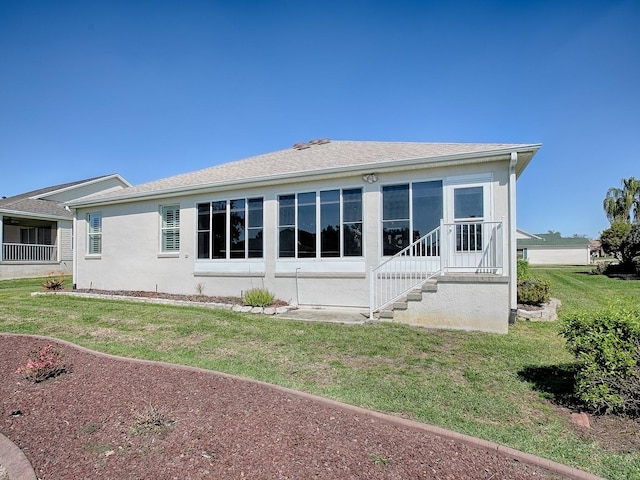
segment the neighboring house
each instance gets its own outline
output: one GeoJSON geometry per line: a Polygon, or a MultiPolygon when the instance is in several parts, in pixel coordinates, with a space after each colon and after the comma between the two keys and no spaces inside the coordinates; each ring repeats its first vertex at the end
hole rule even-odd
{"type": "Polygon", "coordinates": [[[291,148],[70,202],[77,219],[75,282],[77,288],[156,291],[189,294],[202,290],[208,295],[239,296],[250,288],[267,288],[279,298],[300,305],[370,308],[370,314],[405,323],[438,327],[506,332],[517,306],[515,276],[515,181],[541,146],[520,144],[457,144],[334,141],[324,139],[298,144],[291,148]]]}
{"type": "Polygon", "coordinates": [[[519,258],[527,259],[530,264],[535,265],[564,264],[562,265],[586,265],[591,263],[591,256],[590,239],[582,237],[575,237],[567,238],[561,237],[560,233],[555,232],[543,234],[531,234],[518,229],[517,236],[517,249],[519,258]]]}
{"type": "Polygon", "coordinates": [[[10,197],[1,197],[0,204],[0,279],[43,276],[52,271],[71,273],[73,257],[72,248],[73,224],[73,214],[64,202],[100,192],[108,192],[132,186],[118,175],[109,175],[50,187],[10,197]]]}

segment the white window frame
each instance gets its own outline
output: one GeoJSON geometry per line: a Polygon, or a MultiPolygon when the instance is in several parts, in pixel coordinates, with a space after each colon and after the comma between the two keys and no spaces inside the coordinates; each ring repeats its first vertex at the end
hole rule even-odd
{"type": "Polygon", "coordinates": [[[160,252],[164,254],[176,254],[180,252],[180,204],[172,204],[170,205],[160,205],[160,252]],[[169,247],[166,241],[168,234],[173,234],[174,237],[173,246],[169,247]],[[168,218],[169,211],[173,213],[173,223],[169,223],[168,218]]]}
{"type": "Polygon", "coordinates": [[[297,260],[295,261],[316,260],[321,260],[325,261],[336,260],[362,259],[365,255],[364,248],[365,242],[364,238],[365,222],[364,189],[360,186],[352,187],[325,188],[321,189],[300,191],[298,192],[281,194],[277,196],[277,226],[276,230],[277,242],[277,259],[280,261],[297,260]],[[321,194],[323,192],[339,191],[339,240],[340,256],[322,256],[322,232],[321,211],[322,207],[321,194]],[[299,210],[299,195],[310,194],[315,194],[315,224],[316,228],[315,237],[315,256],[301,257],[299,254],[299,241],[298,237],[299,227],[299,220],[298,216],[299,210]],[[344,216],[345,203],[344,200],[344,191],[360,190],[361,217],[360,221],[345,221],[344,216]],[[360,240],[360,247],[361,251],[360,255],[345,255],[344,234],[344,229],[345,225],[352,225],[361,223],[360,240]],[[280,243],[280,227],[294,227],[294,256],[281,256],[280,243]],[[294,224],[280,224],[280,205],[281,197],[289,197],[294,196],[294,224]]]}
{"type": "Polygon", "coordinates": [[[86,250],[88,256],[101,256],[103,243],[102,214],[101,212],[92,212],[86,214],[87,226],[87,246],[86,250]],[[98,251],[92,251],[92,241],[93,237],[99,239],[99,247],[98,251]],[[97,227],[94,227],[94,220],[97,220],[97,227]]]}
{"type": "Polygon", "coordinates": [[[238,262],[261,261],[264,259],[265,251],[264,239],[265,221],[265,199],[261,196],[243,196],[235,198],[196,202],[195,207],[196,214],[195,237],[195,255],[198,262],[205,262],[209,261],[218,262],[238,262]],[[198,230],[198,207],[201,205],[208,205],[209,209],[209,220],[211,223],[212,204],[218,202],[225,203],[225,258],[212,258],[213,248],[212,242],[213,238],[213,226],[210,222],[208,230],[198,230]],[[231,252],[231,239],[230,235],[231,229],[231,201],[244,200],[244,226],[245,244],[244,257],[232,257],[231,252]],[[263,230],[261,257],[250,256],[249,233],[258,230],[263,230]],[[261,217],[261,227],[249,226],[251,217],[250,204],[250,200],[259,200],[262,202],[261,217]],[[205,258],[199,257],[199,233],[209,231],[209,257],[205,258]]]}

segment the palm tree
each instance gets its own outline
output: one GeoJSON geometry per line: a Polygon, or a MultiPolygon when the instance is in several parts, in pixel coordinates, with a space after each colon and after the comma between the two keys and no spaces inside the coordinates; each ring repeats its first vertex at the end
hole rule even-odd
{"type": "Polygon", "coordinates": [[[622,188],[612,187],[608,190],[605,198],[603,202],[603,207],[610,222],[619,221],[626,223],[635,223],[640,222],[640,181],[634,177],[626,179],[622,179],[622,188]]]}

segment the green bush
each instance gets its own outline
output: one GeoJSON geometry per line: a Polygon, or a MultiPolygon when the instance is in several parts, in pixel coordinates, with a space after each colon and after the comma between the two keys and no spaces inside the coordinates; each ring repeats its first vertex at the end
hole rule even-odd
{"type": "Polygon", "coordinates": [[[622,414],[636,417],[640,416],[640,307],[611,306],[595,311],[579,311],[568,316],[564,321],[561,332],[577,361],[576,388],[575,393],[589,409],[596,413],[607,413],[622,414]]]}
{"type": "Polygon", "coordinates": [[[635,274],[638,275],[640,275],[640,255],[638,256],[637,256],[632,259],[632,263],[635,270],[635,274]]]}
{"type": "Polygon", "coordinates": [[[518,281],[517,290],[518,303],[529,305],[540,305],[549,301],[550,295],[550,281],[534,277],[529,277],[518,281]]]}
{"type": "Polygon", "coordinates": [[[517,259],[517,281],[523,280],[531,277],[531,273],[529,264],[527,259],[517,259]]]}
{"type": "Polygon", "coordinates": [[[256,289],[251,289],[245,292],[243,296],[243,302],[247,305],[255,307],[263,307],[271,305],[275,302],[275,297],[272,293],[265,289],[254,288],[256,289]]]}

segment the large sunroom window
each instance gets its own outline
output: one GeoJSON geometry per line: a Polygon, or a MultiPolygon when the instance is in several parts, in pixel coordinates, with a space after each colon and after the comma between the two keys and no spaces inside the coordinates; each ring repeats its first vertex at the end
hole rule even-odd
{"type": "Polygon", "coordinates": [[[198,259],[230,259],[263,258],[263,198],[250,198],[219,201],[197,204],[197,245],[198,259]]]}
{"type": "Polygon", "coordinates": [[[355,189],[331,190],[284,195],[279,196],[279,258],[319,258],[362,256],[362,188],[355,189]]]}
{"type": "MultiPolygon", "coordinates": [[[[383,255],[388,256],[393,255],[404,249],[412,242],[420,238],[435,229],[439,225],[443,215],[443,192],[442,181],[430,181],[426,182],[416,182],[409,184],[403,184],[383,186],[382,191],[383,214],[382,219],[382,233],[383,255]]],[[[427,249],[427,254],[438,255],[438,249],[436,243],[427,249]]]]}

